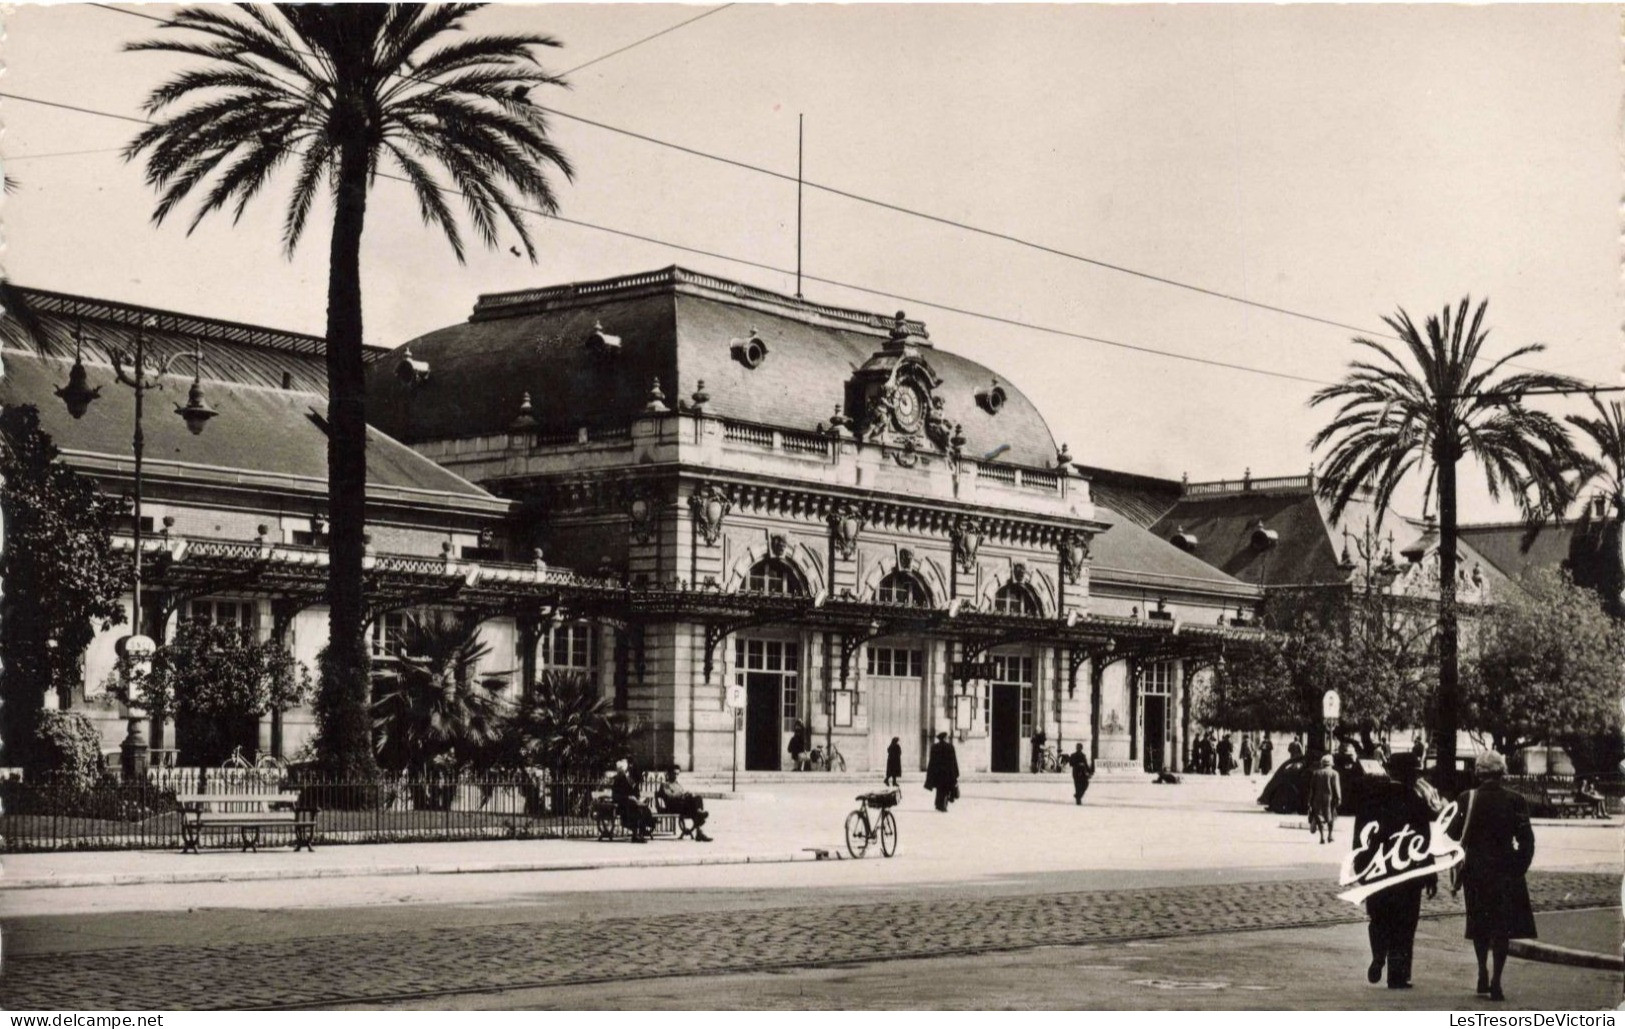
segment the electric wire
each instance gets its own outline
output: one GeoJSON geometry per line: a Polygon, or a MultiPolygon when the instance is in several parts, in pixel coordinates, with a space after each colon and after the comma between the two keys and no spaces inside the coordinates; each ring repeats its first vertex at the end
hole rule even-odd
{"type": "MultiPolygon", "coordinates": [[[[1001,231],[950,218],[810,180],[742,160],[717,154],[579,115],[532,100],[538,110],[594,128],[678,152],[800,185],[842,198],[1058,257],[1198,294],[1366,336],[1397,339],[1392,333],[1374,330],[1296,309],[1274,304],[1129,267],[1060,248],[1001,231]]],[[[726,4],[582,65],[574,71],[733,5],[726,4]]],[[[103,3],[91,3],[92,7],[163,23],[168,20],[103,3]]],[[[1539,373],[1544,370],[1514,363],[1509,366],[1539,373]]],[[[395,75],[409,81],[425,81],[409,75],[395,75]]]]}

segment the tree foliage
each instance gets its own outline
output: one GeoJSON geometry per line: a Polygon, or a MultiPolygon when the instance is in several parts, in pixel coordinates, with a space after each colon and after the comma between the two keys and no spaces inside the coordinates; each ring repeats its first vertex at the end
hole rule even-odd
{"type": "Polygon", "coordinates": [[[558,208],[549,173],[573,174],[566,156],[553,144],[545,111],[530,99],[530,91],[563,82],[543,69],[535,55],[558,41],[536,34],[468,34],[464,23],[480,5],[350,4],[188,6],[162,22],[163,37],[129,46],[194,62],[149,94],[144,109],[152,121],[125,150],[128,159],[145,158],[147,182],[161,194],[153,216],[160,223],[189,198],[198,198],[192,228],[211,213],[229,210],[234,220],[284,170],[292,174],[283,222],[283,246],[293,252],[321,195],[333,197],[325,340],[328,382],[330,554],[330,648],[323,663],[318,711],[321,762],[331,774],[365,778],[375,767],[368,725],[369,688],[363,587],[366,463],[365,383],[360,253],[370,188],[381,174],[407,182],[424,221],[445,236],[460,262],[465,248],[455,209],[459,199],[481,243],[493,247],[511,229],[533,262],[537,252],[522,206],[550,215],[558,208]]]}
{"type": "Polygon", "coordinates": [[[1375,595],[1305,603],[1282,597],[1271,598],[1270,624],[1276,631],[1271,640],[1230,653],[1216,672],[1211,688],[1200,697],[1192,711],[1205,723],[1238,730],[1315,733],[1322,729],[1322,702],[1326,690],[1337,689],[1341,703],[1340,735],[1360,735],[1366,740],[1389,730],[1417,725],[1423,718],[1430,672],[1425,642],[1432,629],[1431,619],[1420,619],[1390,596],[1375,595]]]}
{"type": "Polygon", "coordinates": [[[285,711],[303,702],[311,694],[311,673],[282,646],[274,641],[258,642],[240,627],[185,619],[180,624],[173,639],[159,648],[153,659],[152,671],[139,682],[132,697],[120,688],[113,691],[120,699],[145,709],[155,718],[175,718],[183,746],[196,764],[220,764],[239,741],[242,730],[270,711],[285,711]]]}
{"type": "Polygon", "coordinates": [[[75,791],[88,790],[101,780],[102,772],[102,738],[95,726],[82,714],[72,711],[45,711],[40,714],[39,727],[40,770],[49,774],[52,782],[75,791]]]}
{"type": "Polygon", "coordinates": [[[1475,655],[1466,668],[1466,727],[1491,737],[1497,750],[1509,754],[1534,743],[1561,743],[1567,738],[1619,731],[1621,698],[1625,690],[1625,625],[1608,616],[1595,593],[1575,585],[1563,572],[1540,569],[1521,581],[1522,590],[1510,590],[1478,622],[1474,631],[1475,655]]]}
{"type": "Polygon", "coordinates": [[[80,682],[82,655],[99,628],[105,630],[125,619],[120,599],[131,580],[128,565],[113,554],[111,536],[124,504],[100,493],[92,483],[58,460],[59,451],[40,426],[37,408],[21,404],[0,412],[0,507],[4,520],[4,550],[0,557],[0,581],[5,589],[0,604],[0,711],[8,760],[27,766],[38,764],[34,746],[46,690],[66,691],[80,682]]]}
{"type": "Polygon", "coordinates": [[[1610,616],[1625,619],[1625,406],[1618,401],[1601,402],[1594,396],[1590,397],[1596,416],[1570,415],[1566,419],[1589,442],[1588,452],[1583,453],[1576,471],[1575,492],[1578,497],[1588,487],[1596,488],[1607,500],[1606,510],[1597,511],[1589,504],[1583,506],[1570,544],[1569,565],[1576,583],[1598,592],[1610,616]]]}

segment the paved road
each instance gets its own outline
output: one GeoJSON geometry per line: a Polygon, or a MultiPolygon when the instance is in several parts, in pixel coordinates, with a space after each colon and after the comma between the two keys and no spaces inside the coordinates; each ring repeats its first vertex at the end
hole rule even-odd
{"type": "MultiPolygon", "coordinates": [[[[918,889],[864,903],[773,905],[769,896],[752,904],[707,906],[703,896],[654,904],[631,897],[595,917],[584,907],[534,909],[511,902],[479,919],[443,917],[439,908],[413,908],[413,915],[381,926],[374,911],[280,911],[263,919],[277,931],[256,934],[256,920],[234,911],[231,934],[188,934],[185,916],[175,916],[163,941],[123,947],[115,930],[94,945],[51,943],[47,933],[34,933],[33,943],[11,948],[0,981],[0,1006],[12,1009],[123,1009],[307,1007],[353,1003],[422,1003],[439,996],[670,977],[829,967],[875,959],[922,958],[1359,922],[1359,910],[1335,898],[1336,887],[1322,879],[963,897],[950,890],[923,900],[918,889]],[[186,970],[184,992],[174,986],[177,968],[186,970]]],[[[1577,871],[1532,874],[1531,891],[1540,910],[1618,905],[1618,877],[1577,871]]],[[[1459,911],[1459,902],[1441,896],[1427,910],[1440,916],[1459,911]]]]}

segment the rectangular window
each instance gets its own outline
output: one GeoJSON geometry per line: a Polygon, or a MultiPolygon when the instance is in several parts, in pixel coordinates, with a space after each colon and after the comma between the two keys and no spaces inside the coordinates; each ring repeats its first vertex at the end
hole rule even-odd
{"type": "Polygon", "coordinates": [[[245,638],[252,640],[256,637],[257,623],[257,603],[250,600],[197,599],[188,602],[182,616],[183,620],[201,622],[214,625],[239,627],[243,630],[245,638]]]}
{"type": "Polygon", "coordinates": [[[406,622],[410,612],[402,611],[384,613],[374,620],[371,627],[371,652],[374,658],[392,659],[397,656],[406,622]]]}
{"type": "Polygon", "coordinates": [[[868,651],[868,674],[885,677],[908,678],[922,678],[924,673],[924,660],[923,651],[916,649],[871,646],[868,651]]]}
{"type": "Polygon", "coordinates": [[[1031,685],[1022,685],[1021,690],[1020,709],[1021,733],[1023,738],[1029,738],[1033,735],[1035,687],[1031,685]]]}
{"type": "Polygon", "coordinates": [[[331,541],[328,533],[319,533],[303,530],[293,530],[291,534],[293,544],[297,546],[312,547],[327,547],[331,541]]]}
{"type": "Polygon", "coordinates": [[[541,640],[541,659],[544,669],[579,672],[596,681],[599,636],[598,627],[591,622],[578,621],[555,625],[541,640]]]}
{"type": "Polygon", "coordinates": [[[1174,677],[1173,661],[1165,661],[1143,666],[1140,671],[1140,684],[1141,692],[1146,695],[1171,695],[1174,677]]]}

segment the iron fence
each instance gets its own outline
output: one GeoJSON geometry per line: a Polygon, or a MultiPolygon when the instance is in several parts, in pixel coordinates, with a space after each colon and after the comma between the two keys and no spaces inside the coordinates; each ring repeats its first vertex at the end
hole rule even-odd
{"type": "MultiPolygon", "coordinates": [[[[89,786],[47,781],[0,781],[0,850],[7,852],[70,850],[180,849],[182,843],[182,799],[188,796],[297,794],[299,806],[317,810],[315,844],[452,841],[482,839],[594,839],[599,834],[593,812],[593,794],[608,791],[607,781],[594,776],[555,778],[543,772],[481,777],[384,778],[374,781],[343,781],[272,771],[205,769],[156,770],[146,781],[122,782],[109,779],[89,786]]],[[[260,846],[291,846],[294,832],[290,826],[263,829],[260,846]]],[[[203,846],[226,848],[241,846],[234,831],[204,834],[203,846]]]]}

